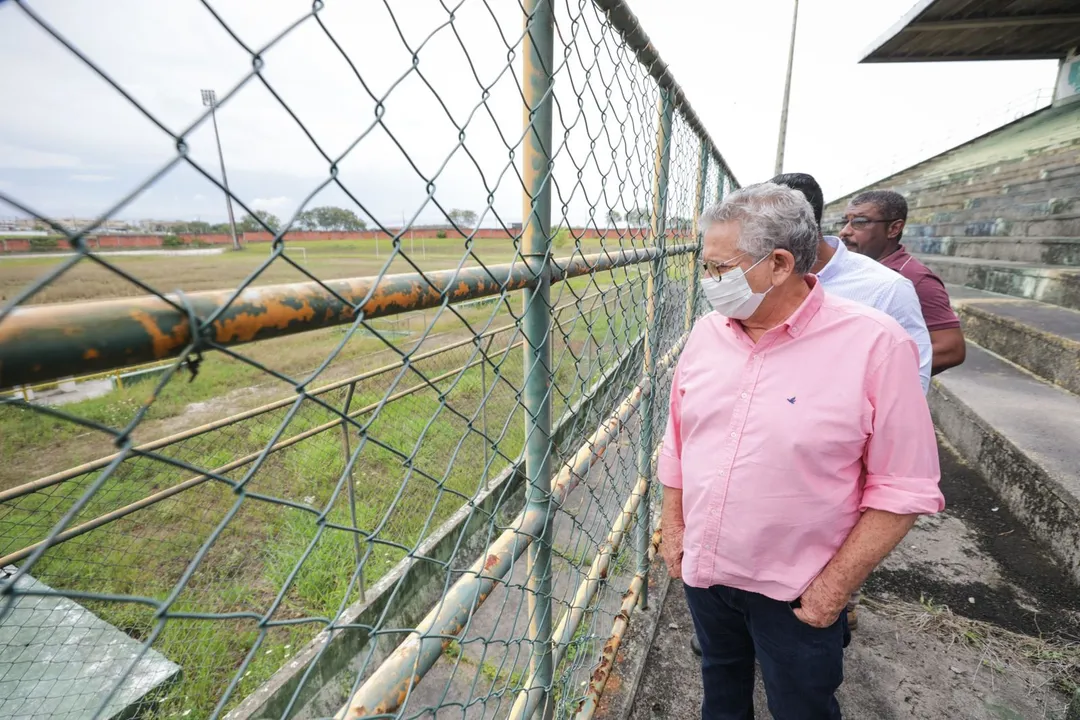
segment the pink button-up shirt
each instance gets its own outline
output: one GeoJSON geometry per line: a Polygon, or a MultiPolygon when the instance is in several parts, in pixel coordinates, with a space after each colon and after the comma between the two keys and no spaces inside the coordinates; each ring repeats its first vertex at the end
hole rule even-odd
{"type": "Polygon", "coordinates": [[[873,508],[899,514],[934,513],[944,508],[935,433],[920,382],[917,346],[899,324],[879,311],[827,294],[811,275],[809,296],[784,324],[767,331],[755,345],[739,323],[712,312],[697,322],[676,367],[670,395],[670,414],[657,470],[663,485],[682,490],[685,530],[682,578],[693,587],[722,585],[759,593],[784,602],[798,598],[836,553],[865,509],[873,508]]]}

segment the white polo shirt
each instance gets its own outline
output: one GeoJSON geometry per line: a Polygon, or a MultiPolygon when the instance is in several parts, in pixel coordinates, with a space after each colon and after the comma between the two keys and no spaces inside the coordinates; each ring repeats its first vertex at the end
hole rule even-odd
{"type": "Polygon", "coordinates": [[[919,371],[924,393],[928,391],[931,377],[932,348],[929,334],[923,318],[919,299],[911,282],[899,274],[869,257],[849,251],[837,236],[825,236],[824,240],[837,251],[817,276],[827,292],[872,307],[893,317],[908,333],[918,346],[920,365],[919,371]]]}

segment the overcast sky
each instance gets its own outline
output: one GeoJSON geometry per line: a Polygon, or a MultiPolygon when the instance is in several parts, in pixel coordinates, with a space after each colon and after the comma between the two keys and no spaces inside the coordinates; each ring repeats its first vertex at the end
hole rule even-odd
{"type": "MultiPolygon", "coordinates": [[[[490,191],[495,212],[503,222],[521,221],[519,155],[509,157],[521,131],[520,50],[507,71],[508,46],[516,47],[522,28],[517,1],[463,0],[450,27],[443,4],[435,0],[327,1],[319,17],[352,63],[351,67],[321,27],[310,18],[263,54],[262,76],[296,116],[295,120],[260,80],[251,79],[220,107],[218,118],[231,187],[247,204],[287,218],[329,177],[329,164],[359,142],[337,166],[338,175],[361,207],[331,186],[306,205],[342,204],[392,227],[405,215],[428,223],[441,219],[420,176],[435,177],[434,198],[443,206],[483,210],[490,191]],[[382,118],[393,137],[376,123],[376,98],[390,92],[382,118]],[[466,153],[457,147],[458,133],[447,114],[466,126],[466,153]],[[407,46],[419,48],[415,73],[407,46]],[[481,86],[490,87],[484,107],[481,86]]],[[[0,191],[48,215],[89,217],[109,210],[177,155],[175,139],[204,114],[199,89],[214,88],[222,99],[251,73],[252,57],[198,0],[111,0],[107,3],[30,0],[30,7],[104,70],[169,132],[164,131],[29,18],[14,2],[0,3],[0,98],[0,191]]],[[[816,174],[830,199],[1004,121],[1008,114],[1035,107],[1035,91],[1052,86],[1057,65],[1053,61],[933,64],[857,65],[861,52],[908,10],[912,0],[802,0],[785,169],[816,174]]],[[[793,0],[630,0],[630,4],[743,185],[772,175],[793,0]]],[[[225,219],[222,192],[183,162],[114,214],[119,218],[225,219]]],[[[625,151],[642,169],[622,190],[602,184],[602,169],[590,170],[575,190],[573,163],[588,153],[585,129],[575,126],[556,171],[571,221],[581,222],[590,203],[628,208],[645,200],[648,159],[641,142],[625,151]]],[[[260,48],[310,9],[305,0],[210,0],[209,4],[247,47],[260,48]]],[[[219,173],[212,126],[205,120],[183,137],[189,157],[216,177],[219,173]]],[[[617,106],[613,122],[652,132],[652,101],[642,93],[617,106]]],[[[570,63],[556,84],[558,98],[568,112],[583,77],[582,65],[570,63]]],[[[577,31],[579,48],[592,48],[587,29],[567,22],[566,0],[560,0],[563,35],[577,31]]],[[[592,78],[610,76],[611,60],[600,57],[592,78]]],[[[0,202],[0,217],[17,214],[0,202]]]]}

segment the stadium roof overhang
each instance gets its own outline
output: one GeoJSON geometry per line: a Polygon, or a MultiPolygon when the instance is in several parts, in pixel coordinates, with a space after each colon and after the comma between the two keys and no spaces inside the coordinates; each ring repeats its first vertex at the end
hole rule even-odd
{"type": "Polygon", "coordinates": [[[1046,59],[1063,59],[1080,45],[1080,2],[1076,0],[921,0],[865,52],[861,63],[1046,59]]]}

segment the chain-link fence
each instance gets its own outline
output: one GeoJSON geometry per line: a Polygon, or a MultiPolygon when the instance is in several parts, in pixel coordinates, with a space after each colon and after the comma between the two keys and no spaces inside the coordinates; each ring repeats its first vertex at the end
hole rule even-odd
{"type": "MultiPolygon", "coordinates": [[[[255,217],[242,191],[230,191],[193,148],[210,110],[185,127],[167,122],[131,87],[30,2],[0,2],[0,18],[41,32],[152,128],[170,156],[88,224],[66,224],[0,182],[0,203],[48,225],[72,253],[34,266],[39,276],[9,294],[0,312],[0,390],[172,358],[163,372],[114,392],[61,406],[9,395],[0,413],[0,715],[7,717],[362,717],[592,715],[633,607],[646,601],[649,559],[654,551],[653,457],[665,418],[670,372],[698,311],[697,215],[736,181],[626,5],[615,0],[528,1],[522,6],[467,0],[420,9],[402,1],[383,4],[405,58],[378,89],[347,36],[357,31],[318,1],[255,46],[235,18],[205,1],[199,7],[248,62],[218,106],[222,111],[260,85],[329,168],[264,247],[249,246],[185,274],[186,258],[138,260],[112,255],[90,240],[104,224],[178,173],[192,171],[255,217]],[[372,110],[335,155],[309,112],[273,79],[280,48],[305,33],[333,56],[372,110]],[[383,236],[374,272],[345,280],[327,279],[373,255],[371,241],[299,243],[295,226],[302,212],[325,191],[338,193],[383,236]],[[394,225],[342,168],[358,156],[390,152],[406,162],[423,191],[410,221],[394,225]],[[464,227],[442,199],[442,182],[455,167],[472,181],[484,206],[474,226],[464,227]],[[411,150],[404,115],[422,97],[451,132],[422,128],[427,144],[411,150]],[[410,229],[426,211],[446,218],[448,231],[416,242],[410,229]],[[207,274],[236,272],[227,290],[207,290],[207,274]],[[499,204],[507,193],[521,198],[520,225],[499,204]],[[79,297],[94,280],[106,289],[78,304],[53,301],[79,297]],[[453,54],[462,72],[439,72],[453,54]]],[[[0,284],[16,276],[17,261],[0,260],[0,284]]]]}

